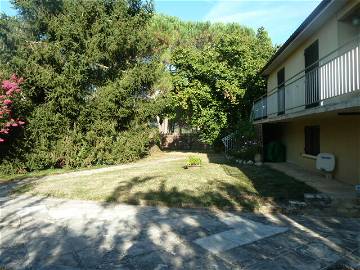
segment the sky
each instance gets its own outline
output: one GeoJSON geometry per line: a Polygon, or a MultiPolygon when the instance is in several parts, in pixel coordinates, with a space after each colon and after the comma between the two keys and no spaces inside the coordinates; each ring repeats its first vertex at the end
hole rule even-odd
{"type": "MultiPolygon", "coordinates": [[[[236,22],[254,29],[264,26],[268,32],[274,44],[280,45],[286,41],[287,39],[320,2],[322,0],[154,0],[155,4],[155,10],[160,13],[178,17],[184,20],[191,21],[230,22],[236,22]]],[[[4,12],[8,15],[15,15],[16,11],[11,8],[10,0],[0,0],[0,11],[4,12]]]]}

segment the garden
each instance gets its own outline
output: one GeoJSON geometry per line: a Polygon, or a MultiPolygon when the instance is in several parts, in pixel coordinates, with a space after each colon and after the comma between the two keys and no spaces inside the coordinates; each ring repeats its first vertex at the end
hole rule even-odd
{"type": "Polygon", "coordinates": [[[264,27],[256,31],[238,24],[204,23],[185,22],[173,17],[157,14],[151,3],[138,0],[98,1],[76,1],[62,0],[53,2],[29,0],[14,2],[19,16],[0,15],[0,44],[3,50],[0,56],[0,180],[15,183],[17,194],[25,193],[77,199],[175,206],[257,209],[265,205],[291,198],[300,198],[307,187],[286,176],[266,168],[243,165],[238,167],[224,159],[222,137],[234,133],[239,146],[231,154],[241,159],[252,161],[260,151],[254,130],[249,120],[252,102],[265,91],[265,84],[258,72],[275,50],[264,27]],[[150,150],[162,146],[158,126],[165,118],[185,126],[194,132],[190,135],[207,146],[208,154],[160,152],[152,156],[150,150]],[[106,169],[101,174],[96,168],[106,169]]]}
{"type": "Polygon", "coordinates": [[[264,166],[259,167],[252,165],[238,165],[227,160],[223,155],[211,153],[161,152],[149,158],[127,165],[111,167],[111,170],[88,170],[85,174],[81,171],[58,175],[40,176],[21,181],[19,183],[13,192],[17,194],[28,194],[72,199],[91,200],[109,203],[116,202],[140,205],[149,205],[179,207],[204,207],[216,209],[257,211],[266,209],[274,210],[280,205],[286,205],[289,200],[302,200],[304,193],[315,191],[310,187],[288,176],[264,166]]]}
{"type": "Polygon", "coordinates": [[[265,82],[259,75],[259,71],[275,50],[265,29],[261,27],[256,31],[238,24],[233,24],[185,22],[173,17],[157,14],[151,2],[137,0],[99,1],[42,1],[31,0],[13,2],[19,16],[0,15],[0,45],[2,49],[0,56],[0,177],[7,178],[17,175],[35,174],[45,170],[68,170],[112,165],[132,162],[148,156],[150,148],[161,143],[157,125],[166,119],[185,125],[195,132],[194,137],[214,150],[222,152],[221,138],[233,132],[241,132],[242,125],[249,120],[252,102],[265,91],[265,82]]]}

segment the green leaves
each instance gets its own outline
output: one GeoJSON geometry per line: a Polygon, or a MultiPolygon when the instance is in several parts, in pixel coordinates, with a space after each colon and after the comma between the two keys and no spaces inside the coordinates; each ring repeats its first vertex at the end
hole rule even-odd
{"type": "Polygon", "coordinates": [[[120,144],[134,144],[131,160],[145,153],[152,130],[148,128],[149,121],[161,110],[153,97],[155,92],[154,85],[158,80],[160,69],[159,58],[153,55],[155,45],[149,26],[152,13],[152,5],[139,0],[101,0],[97,1],[77,0],[57,0],[53,1],[37,0],[15,0],[14,3],[20,14],[17,18],[0,17],[0,43],[6,53],[0,55],[0,65],[5,72],[14,71],[25,78],[24,93],[32,103],[31,109],[26,116],[29,121],[25,131],[26,153],[23,166],[30,169],[50,167],[62,164],[69,166],[82,166],[86,164],[106,164],[127,160],[120,157],[120,148],[126,153],[120,144]],[[141,126],[142,131],[136,142],[132,140],[123,140],[120,136],[134,136],[141,126]],[[61,148],[70,146],[74,151],[61,148]]]}
{"type": "Polygon", "coordinates": [[[100,0],[96,1],[80,0],[13,0],[21,15],[13,18],[0,15],[0,45],[3,49],[0,55],[1,76],[14,72],[25,78],[23,93],[31,103],[27,108],[25,117],[30,121],[24,132],[23,148],[8,154],[8,159],[21,158],[24,167],[29,169],[50,167],[60,163],[69,166],[83,166],[91,164],[107,164],[142,156],[153,137],[150,124],[156,116],[173,118],[197,131],[202,141],[212,144],[228,130],[235,129],[238,122],[247,116],[253,99],[263,91],[265,85],[257,73],[272,52],[273,48],[265,30],[260,28],[257,33],[237,24],[219,24],[183,22],[176,18],[153,15],[152,3],[139,0],[100,0]],[[124,158],[119,157],[123,151],[124,158]]]}
{"type": "Polygon", "coordinates": [[[198,132],[203,141],[212,144],[224,133],[236,129],[239,122],[248,117],[252,102],[265,88],[261,77],[257,74],[273,52],[273,48],[265,30],[261,27],[257,33],[250,29],[236,24],[219,24],[183,22],[176,18],[157,15],[152,20],[152,29],[160,47],[161,57],[168,65],[173,66],[172,73],[172,89],[170,85],[168,91],[171,92],[173,111],[178,122],[185,123],[198,132]]]}
{"type": "MultiPolygon", "coordinates": [[[[246,98],[246,92],[249,91],[247,81],[258,73],[261,66],[259,62],[263,63],[266,59],[259,61],[255,45],[258,43],[255,33],[238,25],[212,25],[205,31],[201,32],[199,41],[197,37],[193,37],[193,42],[196,46],[185,44],[179,46],[172,51],[172,60],[176,70],[173,74],[173,96],[178,112],[178,118],[182,119],[193,128],[198,130],[201,138],[204,142],[212,144],[227,129],[235,128],[240,119],[249,113],[241,107],[246,98]]],[[[258,76],[256,80],[262,80],[258,76]]],[[[254,91],[261,91],[260,88],[254,91]]]]}

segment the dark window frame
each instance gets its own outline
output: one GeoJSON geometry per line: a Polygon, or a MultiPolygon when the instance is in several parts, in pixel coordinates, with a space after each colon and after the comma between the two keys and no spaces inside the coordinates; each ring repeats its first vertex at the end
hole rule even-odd
{"type": "Polygon", "coordinates": [[[277,73],[277,89],[278,107],[278,115],[281,115],[285,113],[285,67],[282,67],[277,73]],[[283,104],[280,105],[280,102],[282,98],[283,100],[283,104]],[[283,105],[283,108],[281,108],[281,105],[283,105]]]}
{"type": "Polygon", "coordinates": [[[320,87],[319,78],[320,80],[319,73],[319,54],[320,56],[319,47],[319,40],[317,39],[304,50],[305,74],[305,107],[306,109],[315,107],[319,106],[320,102],[320,87]]]}
{"type": "Polygon", "coordinates": [[[305,143],[304,152],[309,155],[316,156],[320,153],[320,126],[318,125],[314,125],[312,126],[305,126],[304,130],[305,136],[305,143]]]}

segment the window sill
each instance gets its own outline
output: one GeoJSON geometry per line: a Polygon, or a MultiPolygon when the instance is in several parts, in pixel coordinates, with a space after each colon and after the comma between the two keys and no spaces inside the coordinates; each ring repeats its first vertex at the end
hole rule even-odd
{"type": "Polygon", "coordinates": [[[313,155],[307,154],[303,154],[305,153],[301,154],[301,156],[305,158],[310,159],[316,160],[317,158],[318,157],[313,155]]]}

